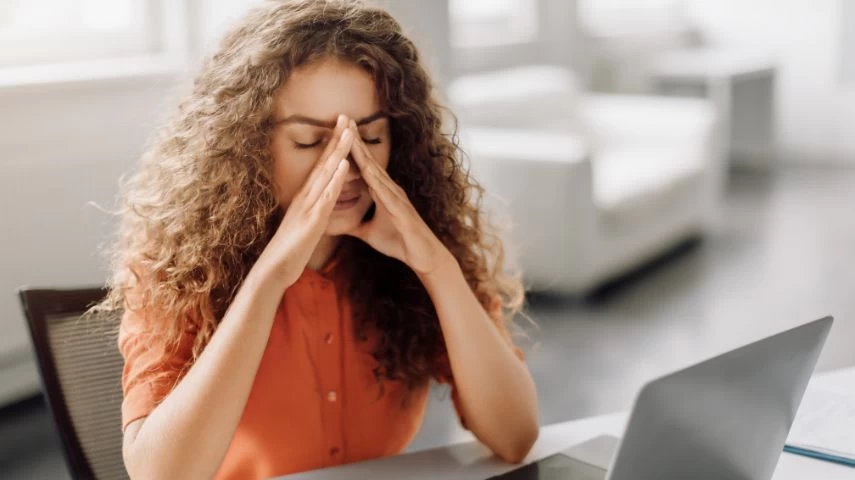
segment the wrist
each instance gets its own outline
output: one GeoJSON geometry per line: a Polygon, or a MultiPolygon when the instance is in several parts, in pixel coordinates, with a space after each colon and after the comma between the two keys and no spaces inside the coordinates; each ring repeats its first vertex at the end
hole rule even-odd
{"type": "Polygon", "coordinates": [[[439,257],[434,266],[434,268],[426,272],[417,272],[417,274],[424,285],[430,291],[440,286],[450,284],[455,277],[462,276],[462,271],[459,264],[454,256],[446,250],[439,257]]]}
{"type": "Polygon", "coordinates": [[[287,268],[277,262],[272,261],[269,257],[262,253],[247,275],[246,281],[261,285],[269,286],[281,290],[285,290],[293,284],[296,279],[293,274],[289,273],[287,268]]]}

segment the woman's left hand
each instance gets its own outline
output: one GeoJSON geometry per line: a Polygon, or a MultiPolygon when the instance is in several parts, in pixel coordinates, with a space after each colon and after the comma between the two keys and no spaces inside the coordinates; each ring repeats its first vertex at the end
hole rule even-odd
{"type": "Polygon", "coordinates": [[[402,261],[419,275],[428,275],[447,262],[453,260],[453,256],[425,223],[407,197],[405,192],[374,159],[356,130],[355,124],[351,123],[355,135],[351,150],[352,156],[360,170],[363,179],[367,184],[376,206],[375,215],[368,221],[364,223],[348,234],[362,240],[379,252],[402,261]]]}

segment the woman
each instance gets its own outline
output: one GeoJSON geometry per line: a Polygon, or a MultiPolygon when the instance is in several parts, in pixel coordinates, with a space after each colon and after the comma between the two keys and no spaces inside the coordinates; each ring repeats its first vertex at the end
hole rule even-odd
{"type": "Polygon", "coordinates": [[[441,109],[431,96],[431,84],[414,47],[387,12],[348,0],[269,2],[248,14],[226,37],[195,79],[193,90],[142,159],[137,172],[125,183],[121,226],[115,248],[111,292],[101,309],[124,309],[118,344],[125,359],[123,417],[125,463],[132,478],[262,478],[399,453],[421,426],[431,378],[451,384],[454,401],[464,425],[499,456],[515,463],[527,454],[538,434],[537,400],[533,382],[502,322],[520,308],[520,282],[503,274],[502,246],[478,210],[482,191],[462,167],[455,139],[441,132],[441,109]]]}

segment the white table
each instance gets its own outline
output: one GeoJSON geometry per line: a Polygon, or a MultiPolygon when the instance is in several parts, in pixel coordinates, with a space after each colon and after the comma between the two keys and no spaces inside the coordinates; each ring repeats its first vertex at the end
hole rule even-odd
{"type": "MultiPolygon", "coordinates": [[[[384,479],[424,479],[459,480],[482,479],[518,468],[498,460],[482,445],[472,440],[435,449],[406,454],[379,460],[364,462],[283,477],[282,480],[325,480],[359,478],[384,479]]],[[[538,440],[526,461],[530,462],[550,455],[582,442],[603,434],[621,436],[627,419],[627,412],[611,414],[561,423],[543,427],[538,440]]],[[[798,455],[782,453],[773,480],[780,480],[855,480],[855,469],[798,455]]],[[[855,366],[843,370],[817,375],[814,381],[850,388],[855,392],[855,366]]]]}
{"type": "Polygon", "coordinates": [[[775,83],[776,69],[774,61],[767,56],[717,48],[695,48],[663,52],[653,60],[652,71],[657,93],[667,95],[707,97],[715,104],[724,128],[720,133],[722,153],[736,166],[764,169],[770,167],[774,156],[775,134],[775,83]]]}

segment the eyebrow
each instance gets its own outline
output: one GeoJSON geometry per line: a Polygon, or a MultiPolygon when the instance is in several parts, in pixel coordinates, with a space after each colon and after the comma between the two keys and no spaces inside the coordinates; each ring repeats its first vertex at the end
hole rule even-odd
{"type": "MultiPolygon", "coordinates": [[[[301,115],[296,114],[273,122],[277,125],[295,123],[306,124],[318,127],[330,129],[334,129],[337,121],[329,121],[321,120],[301,115]]],[[[378,112],[363,118],[357,121],[357,125],[363,125],[371,123],[382,118],[386,118],[388,116],[380,110],[378,112]]]]}

